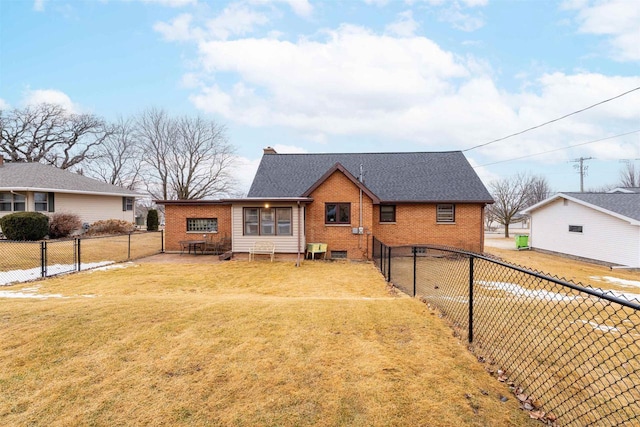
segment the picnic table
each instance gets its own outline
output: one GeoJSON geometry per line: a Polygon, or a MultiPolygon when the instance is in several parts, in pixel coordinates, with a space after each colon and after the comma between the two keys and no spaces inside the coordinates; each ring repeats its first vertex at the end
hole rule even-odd
{"type": "Polygon", "coordinates": [[[181,253],[182,255],[186,249],[189,255],[193,249],[194,255],[197,255],[199,249],[201,254],[204,254],[205,240],[180,240],[179,243],[181,247],[181,253]]]}

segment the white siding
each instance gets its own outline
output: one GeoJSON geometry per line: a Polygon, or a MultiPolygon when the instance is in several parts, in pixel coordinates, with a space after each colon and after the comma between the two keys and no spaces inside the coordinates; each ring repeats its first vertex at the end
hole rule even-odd
{"type": "MultiPolygon", "coordinates": [[[[130,222],[134,222],[135,206],[133,211],[122,211],[122,196],[109,196],[63,193],[55,193],[54,200],[54,212],[41,212],[45,214],[60,213],[72,213],[78,215],[83,223],[85,222],[90,224],[99,220],[116,219],[130,222]]],[[[26,211],[35,212],[35,200],[33,192],[21,193],[26,195],[26,211]]],[[[0,212],[0,217],[9,214],[14,212],[0,212]]]]}
{"type": "Polygon", "coordinates": [[[532,212],[530,247],[537,248],[617,264],[633,267],[640,267],[640,226],[631,225],[627,222],[566,199],[559,199],[532,212]],[[583,226],[583,233],[569,232],[569,225],[583,226]]]}
{"type": "Polygon", "coordinates": [[[300,250],[303,254],[305,246],[303,206],[299,210],[297,204],[283,203],[269,203],[270,207],[292,207],[292,236],[244,236],[243,221],[243,208],[248,207],[264,207],[264,204],[234,204],[232,207],[232,252],[249,252],[255,241],[272,241],[275,245],[275,251],[278,253],[298,253],[298,219],[300,211],[300,224],[301,228],[300,239],[300,250]]]}
{"type": "Polygon", "coordinates": [[[62,193],[55,193],[55,213],[73,213],[79,216],[82,222],[86,222],[90,224],[99,220],[116,219],[130,222],[134,222],[134,210],[130,211],[122,211],[122,197],[118,196],[109,196],[89,195],[62,193]]]}

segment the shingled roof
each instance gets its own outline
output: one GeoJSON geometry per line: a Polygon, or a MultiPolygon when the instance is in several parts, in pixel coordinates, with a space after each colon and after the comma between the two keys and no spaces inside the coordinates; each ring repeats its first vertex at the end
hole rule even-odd
{"type": "Polygon", "coordinates": [[[568,192],[561,194],[581,201],[593,206],[601,208],[607,211],[612,212],[640,222],[640,193],[590,193],[568,192]]]}
{"type": "Polygon", "coordinates": [[[37,163],[5,163],[0,166],[0,191],[34,191],[105,195],[135,197],[143,195],[131,190],[109,184],[48,165],[37,163]]]}
{"type": "Polygon", "coordinates": [[[534,211],[550,203],[559,199],[566,199],[627,221],[640,226],[640,193],[593,193],[565,192],[563,193],[558,193],[522,211],[525,214],[530,214],[534,211]]]}
{"type": "Polygon", "coordinates": [[[330,170],[338,165],[345,169],[356,178],[360,177],[361,165],[364,186],[377,196],[381,202],[450,202],[493,203],[493,199],[463,154],[459,151],[447,152],[371,153],[297,154],[276,154],[272,151],[266,149],[248,194],[249,197],[298,197],[303,195],[330,170]]]}

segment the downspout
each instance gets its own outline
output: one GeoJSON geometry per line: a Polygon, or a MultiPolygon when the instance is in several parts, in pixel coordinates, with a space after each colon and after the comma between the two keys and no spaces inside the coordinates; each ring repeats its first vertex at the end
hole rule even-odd
{"type": "MultiPolygon", "coordinates": [[[[362,249],[363,223],[363,205],[362,207],[363,199],[363,192],[360,186],[359,197],[359,225],[358,229],[359,241],[359,249],[362,249]]],[[[360,167],[360,173],[359,180],[362,186],[363,182],[363,166],[361,162],[360,167]]]]}
{"type": "Polygon", "coordinates": [[[298,223],[297,244],[297,258],[296,267],[300,267],[300,262],[301,240],[301,215],[300,208],[301,206],[300,201],[297,201],[298,211],[298,223]]]}

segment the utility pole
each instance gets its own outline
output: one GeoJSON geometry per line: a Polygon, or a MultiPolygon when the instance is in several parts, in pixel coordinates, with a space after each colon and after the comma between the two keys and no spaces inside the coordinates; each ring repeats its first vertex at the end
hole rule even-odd
{"type": "Polygon", "coordinates": [[[588,165],[584,165],[585,161],[593,159],[593,157],[583,158],[585,157],[580,157],[580,158],[570,161],[572,163],[579,163],[576,165],[574,165],[574,168],[578,169],[580,176],[580,192],[584,192],[584,177],[586,174],[588,169],[588,165]]]}

